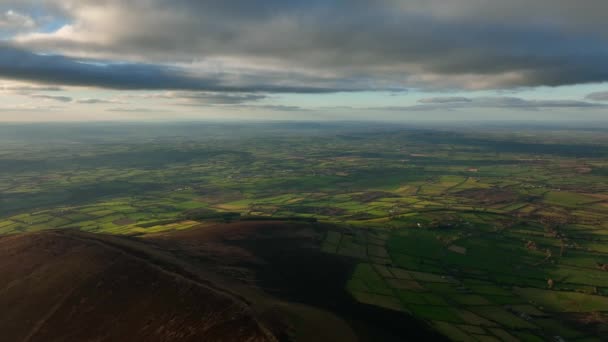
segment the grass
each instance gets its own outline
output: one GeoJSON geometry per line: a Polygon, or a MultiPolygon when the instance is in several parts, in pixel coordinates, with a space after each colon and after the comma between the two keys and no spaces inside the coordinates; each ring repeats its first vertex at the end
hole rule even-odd
{"type": "Polygon", "coordinates": [[[515,292],[529,300],[534,302],[550,311],[581,312],[608,311],[608,297],[573,292],[545,290],[529,288],[518,288],[515,292]]]}
{"type": "Polygon", "coordinates": [[[399,311],[404,310],[400,302],[393,297],[390,296],[380,295],[373,293],[356,291],[352,291],[351,293],[355,299],[362,303],[373,305],[393,310],[399,311]]]}
{"type": "Polygon", "coordinates": [[[473,340],[471,336],[461,329],[457,327],[457,325],[441,321],[434,321],[433,326],[440,332],[447,337],[454,341],[460,341],[464,342],[473,340]]]}
{"type": "MultiPolygon", "coordinates": [[[[371,293],[388,296],[393,296],[393,292],[387,284],[385,280],[379,275],[371,264],[363,263],[357,265],[352,277],[357,283],[354,289],[359,289],[360,284],[363,284],[366,291],[371,293]]],[[[348,287],[351,288],[354,284],[349,284],[348,287]]]]}
{"type": "Polygon", "coordinates": [[[577,193],[570,192],[554,191],[550,191],[545,196],[545,202],[549,204],[568,207],[574,208],[591,203],[599,201],[597,199],[589,196],[577,193]]]}
{"type": "Polygon", "coordinates": [[[418,305],[420,304],[409,304],[405,307],[415,315],[423,319],[446,322],[455,323],[465,323],[462,319],[457,310],[452,308],[448,306],[433,306],[426,304],[418,305]]]}
{"type": "Polygon", "coordinates": [[[490,307],[481,306],[471,308],[470,310],[479,315],[509,328],[522,329],[533,329],[536,327],[534,325],[522,319],[507,311],[501,307],[496,307],[488,306],[490,307]]]}
{"type": "Polygon", "coordinates": [[[3,144],[0,150],[0,234],[69,227],[98,232],[140,235],[188,228],[207,222],[241,219],[309,218],[333,224],[327,233],[319,229],[318,245],[325,251],[358,263],[346,286],[354,298],[368,304],[411,312],[448,336],[458,340],[535,340],[553,331],[582,341],[594,332],[578,328],[559,330],[555,318],[567,312],[607,311],[608,274],[599,267],[608,263],[608,206],[603,198],[608,192],[605,175],[608,146],[604,132],[529,130],[525,132],[465,129],[456,131],[412,130],[396,128],[378,131],[350,127],[307,130],[284,128],[240,130],[237,139],[232,129],[210,129],[202,126],[186,137],[176,133],[160,140],[142,131],[132,133],[139,138],[87,137],[79,143],[3,144]],[[530,323],[504,307],[535,317],[530,323]],[[355,140],[335,138],[349,129],[355,140]],[[576,171],[579,166],[591,167],[589,174],[576,171]],[[555,280],[554,290],[547,290],[547,279],[555,280]],[[205,214],[192,218],[192,212],[205,214]]]}

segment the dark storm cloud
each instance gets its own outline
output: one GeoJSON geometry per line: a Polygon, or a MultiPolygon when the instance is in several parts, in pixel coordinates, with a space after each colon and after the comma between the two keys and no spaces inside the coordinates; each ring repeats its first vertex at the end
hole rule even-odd
{"type": "MultiPolygon", "coordinates": [[[[99,86],[118,88],[156,88],[222,91],[235,89],[216,79],[193,79],[177,69],[163,68],[153,65],[159,63],[213,61],[223,72],[239,67],[263,66],[273,69],[245,75],[252,88],[243,87],[240,91],[258,90],[272,92],[321,92],[338,91],[355,82],[352,87],[360,90],[411,87],[447,88],[507,88],[520,86],[559,85],[608,81],[608,28],[608,0],[534,0],[493,1],[489,0],[379,0],[374,2],[359,0],[289,0],[233,0],[175,0],[170,2],[159,0],[128,1],[120,0],[44,0],[45,4],[70,24],[55,33],[26,35],[15,38],[14,42],[27,49],[71,55],[137,61],[146,65],[112,66],[112,77],[100,76],[99,86]],[[133,79],[117,75],[127,71],[133,72],[133,79]],[[284,84],[285,79],[291,80],[293,84],[284,84]]],[[[69,73],[65,82],[74,82],[69,73]]]]}
{"type": "MultiPolygon", "coordinates": [[[[90,86],[114,89],[149,90],[167,89],[184,90],[195,90],[221,92],[260,92],[293,93],[327,93],[341,91],[363,90],[364,88],[353,86],[342,86],[334,82],[328,82],[324,85],[312,79],[303,77],[300,81],[304,84],[291,84],[280,79],[280,75],[232,75],[219,72],[204,76],[196,75],[188,72],[182,68],[151,64],[135,63],[110,63],[106,62],[81,60],[64,56],[35,54],[31,52],[6,45],[0,45],[0,77],[17,80],[37,82],[70,86],[90,86]],[[306,85],[309,81],[317,85],[306,85]],[[254,81],[262,82],[257,85],[254,81]]],[[[225,100],[239,101],[238,97],[226,96],[225,100]]],[[[253,95],[248,95],[251,101],[253,95]]]]}

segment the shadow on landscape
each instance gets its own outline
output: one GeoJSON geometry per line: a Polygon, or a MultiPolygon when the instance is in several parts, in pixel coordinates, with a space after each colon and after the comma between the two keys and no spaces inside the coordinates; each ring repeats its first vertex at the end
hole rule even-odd
{"type": "Polygon", "coordinates": [[[230,224],[205,225],[194,229],[140,238],[90,234],[74,230],[57,230],[0,237],[0,326],[4,338],[13,341],[93,340],[100,341],[274,341],[278,340],[319,341],[366,341],[441,340],[440,336],[419,321],[403,313],[357,303],[344,289],[355,264],[353,260],[320,252],[319,246],[324,226],[316,223],[274,222],[237,222],[230,224]]]}
{"type": "MultiPolygon", "coordinates": [[[[442,336],[431,330],[422,322],[404,313],[357,302],[346,290],[346,285],[357,263],[355,259],[322,252],[320,248],[321,241],[328,226],[318,223],[274,222],[238,222],[231,224],[218,226],[222,231],[215,231],[211,228],[192,229],[172,234],[170,238],[185,241],[194,241],[198,239],[226,246],[225,250],[244,249],[247,253],[236,253],[231,256],[223,254],[208,257],[210,262],[217,263],[221,260],[229,264],[231,272],[236,267],[252,272],[255,280],[250,283],[283,300],[310,305],[333,313],[345,320],[354,331],[359,339],[365,341],[444,340],[442,336]]],[[[328,326],[318,329],[332,329],[328,326]]]]}

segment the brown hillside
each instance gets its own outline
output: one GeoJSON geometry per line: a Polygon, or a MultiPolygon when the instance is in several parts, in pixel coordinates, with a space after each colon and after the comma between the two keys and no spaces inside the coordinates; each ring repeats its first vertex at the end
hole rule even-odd
{"type": "Polygon", "coordinates": [[[188,230],[136,237],[115,236],[87,233],[74,230],[59,230],[0,237],[0,341],[287,341],[376,341],[443,340],[423,323],[404,313],[358,303],[345,289],[357,260],[321,252],[320,245],[328,226],[318,223],[262,221],[206,224],[188,230]]]}
{"type": "Polygon", "coordinates": [[[188,276],[174,267],[164,267],[161,257],[154,261],[137,253],[137,248],[131,249],[126,238],[120,244],[89,234],[71,231],[49,231],[0,238],[0,323],[1,339],[5,341],[240,341],[272,341],[276,338],[254,314],[247,303],[231,294],[211,287],[188,276]]]}

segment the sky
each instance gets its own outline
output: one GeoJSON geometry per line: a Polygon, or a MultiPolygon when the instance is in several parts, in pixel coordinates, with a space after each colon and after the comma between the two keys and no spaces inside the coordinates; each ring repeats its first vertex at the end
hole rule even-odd
{"type": "Polygon", "coordinates": [[[0,0],[0,122],[147,120],[378,120],[399,121],[486,120],[573,121],[608,121],[608,0],[373,0],[0,0]]]}

